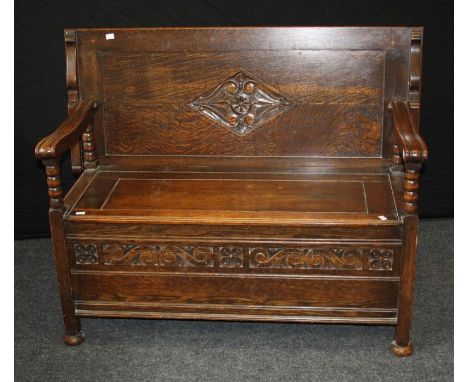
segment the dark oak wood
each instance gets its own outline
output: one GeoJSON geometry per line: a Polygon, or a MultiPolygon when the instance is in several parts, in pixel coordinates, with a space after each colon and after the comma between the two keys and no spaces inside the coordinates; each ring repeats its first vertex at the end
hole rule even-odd
{"type": "MultiPolygon", "coordinates": [[[[68,97],[68,111],[71,115],[79,100],[77,77],[77,63],[76,56],[77,58],[76,31],[65,31],[64,36],[65,42],[66,64],[66,77],[68,97]]],[[[72,172],[75,174],[79,174],[83,169],[81,159],[81,141],[76,141],[71,148],[71,154],[72,172]]]]}
{"type": "Polygon", "coordinates": [[[413,304],[413,290],[417,250],[418,234],[418,220],[416,216],[407,216],[404,218],[403,235],[404,250],[405,256],[401,258],[401,274],[400,281],[401,285],[399,293],[398,302],[399,313],[398,318],[398,324],[396,328],[396,336],[395,343],[392,347],[392,351],[397,355],[401,355],[406,356],[412,354],[413,348],[410,338],[413,304]]]}
{"type": "Polygon", "coordinates": [[[405,27],[237,28],[202,28],[78,29],[65,31],[69,115],[61,127],[37,144],[35,156],[45,164],[50,201],[50,223],[64,318],[65,344],[78,345],[83,339],[79,317],[120,317],[375,324],[396,326],[396,337],[391,349],[396,356],[410,356],[414,273],[417,247],[419,170],[427,157],[427,148],[419,133],[422,29],[405,27]],[[62,192],[60,158],[67,149],[72,151],[72,171],[81,175],[66,196],[62,192]]]}
{"type": "Polygon", "coordinates": [[[44,160],[50,159],[59,160],[65,150],[68,150],[81,136],[93,121],[94,117],[94,113],[98,106],[97,102],[89,101],[81,101],[76,107],[73,113],[61,124],[57,130],[47,137],[43,139],[37,144],[35,152],[37,158],[44,160]]]}
{"type": "MultiPolygon", "coordinates": [[[[395,101],[390,103],[394,122],[394,130],[398,152],[404,164],[404,199],[405,203],[404,207],[407,212],[412,213],[417,211],[417,206],[419,183],[419,172],[423,162],[427,160],[427,147],[424,141],[418,132],[415,114],[411,109],[409,102],[395,101]]],[[[394,158],[392,163],[398,165],[402,162],[394,158]]]]}

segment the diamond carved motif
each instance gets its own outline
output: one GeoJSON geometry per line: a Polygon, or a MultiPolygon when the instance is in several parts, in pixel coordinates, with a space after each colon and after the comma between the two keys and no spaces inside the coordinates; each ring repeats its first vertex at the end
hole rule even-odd
{"type": "Polygon", "coordinates": [[[244,135],[252,131],[260,125],[284,112],[294,106],[294,101],[277,90],[274,90],[249,74],[239,71],[215,88],[206,92],[188,104],[189,106],[234,132],[239,135],[244,135]]]}

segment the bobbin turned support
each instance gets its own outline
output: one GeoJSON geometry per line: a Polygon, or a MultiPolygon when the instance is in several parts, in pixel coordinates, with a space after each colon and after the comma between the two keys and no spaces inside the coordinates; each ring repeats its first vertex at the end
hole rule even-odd
{"type": "Polygon", "coordinates": [[[405,166],[404,177],[404,183],[403,185],[404,189],[404,193],[403,197],[404,201],[404,207],[405,211],[412,214],[417,212],[418,206],[419,177],[420,173],[421,164],[410,163],[405,166]]]}

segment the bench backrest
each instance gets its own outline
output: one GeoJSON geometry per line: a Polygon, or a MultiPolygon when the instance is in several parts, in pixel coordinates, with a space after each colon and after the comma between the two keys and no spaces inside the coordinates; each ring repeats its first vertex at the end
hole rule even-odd
{"type": "Polygon", "coordinates": [[[210,28],[77,29],[65,31],[67,55],[67,75],[70,109],[77,99],[99,100],[101,106],[95,127],[97,156],[100,163],[128,167],[161,167],[168,170],[185,167],[208,169],[219,167],[260,169],[305,168],[318,165],[350,165],[372,166],[388,163],[392,150],[392,132],[387,104],[392,99],[409,100],[416,109],[419,105],[421,29],[401,27],[233,28],[210,28]]]}

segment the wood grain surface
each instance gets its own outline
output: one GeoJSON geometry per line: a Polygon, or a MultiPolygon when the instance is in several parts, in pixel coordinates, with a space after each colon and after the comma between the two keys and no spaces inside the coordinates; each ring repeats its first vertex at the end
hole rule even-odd
{"type": "Polygon", "coordinates": [[[80,96],[99,100],[104,105],[95,126],[97,156],[162,157],[165,163],[173,163],[175,157],[206,156],[205,164],[215,157],[378,158],[391,155],[391,135],[388,131],[384,109],[386,99],[407,97],[408,87],[404,67],[409,65],[410,30],[406,28],[185,28],[155,28],[142,30],[130,29],[114,29],[114,40],[105,40],[106,30],[77,29],[80,53],[78,60],[80,96]],[[250,73],[263,84],[292,98],[295,106],[264,123],[248,134],[240,136],[188,106],[196,98],[220,84],[239,70],[250,73]]]}

